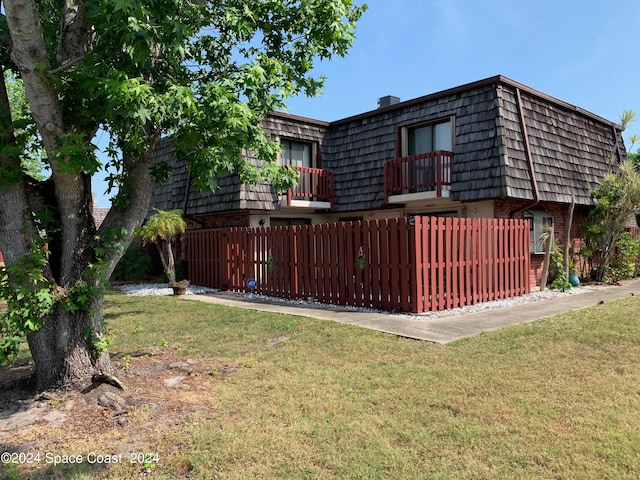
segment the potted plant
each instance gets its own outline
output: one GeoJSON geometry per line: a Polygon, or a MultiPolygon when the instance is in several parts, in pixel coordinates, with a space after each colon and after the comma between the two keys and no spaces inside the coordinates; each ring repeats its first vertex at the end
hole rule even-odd
{"type": "Polygon", "coordinates": [[[186,294],[186,290],[190,283],[188,280],[182,280],[172,283],[171,285],[174,295],[184,295],[186,294]]]}
{"type": "Polygon", "coordinates": [[[158,250],[165,274],[166,274],[170,285],[174,290],[174,294],[178,295],[186,293],[186,288],[189,283],[187,280],[176,281],[175,262],[171,242],[175,240],[176,236],[182,233],[186,230],[186,224],[182,216],[182,211],[178,209],[167,211],[155,209],[156,213],[147,219],[140,231],[140,235],[145,239],[154,243],[158,250]]]}

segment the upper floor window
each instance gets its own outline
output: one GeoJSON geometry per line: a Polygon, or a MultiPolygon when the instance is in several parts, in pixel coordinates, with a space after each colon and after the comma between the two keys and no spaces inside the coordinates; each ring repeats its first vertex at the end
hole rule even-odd
{"type": "Polygon", "coordinates": [[[453,151],[453,133],[452,129],[453,125],[451,118],[440,122],[425,124],[403,128],[403,156],[411,156],[440,150],[447,151],[453,151]]]}
{"type": "Polygon", "coordinates": [[[282,139],[281,143],[283,146],[283,150],[281,154],[281,161],[283,165],[297,167],[305,167],[309,168],[313,167],[313,145],[309,143],[291,140],[282,139]]]}

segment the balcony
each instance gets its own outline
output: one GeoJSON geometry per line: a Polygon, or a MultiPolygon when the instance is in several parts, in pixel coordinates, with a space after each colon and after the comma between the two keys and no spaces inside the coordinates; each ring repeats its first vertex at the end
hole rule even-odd
{"type": "Polygon", "coordinates": [[[384,166],[385,203],[399,203],[407,201],[449,197],[452,174],[453,153],[448,151],[435,151],[407,157],[397,158],[387,161],[384,166]]]}
{"type": "Polygon", "coordinates": [[[304,167],[294,167],[299,173],[299,183],[288,190],[287,195],[287,205],[291,207],[303,207],[317,209],[327,209],[332,208],[334,197],[334,179],[331,171],[321,169],[304,167]]]}

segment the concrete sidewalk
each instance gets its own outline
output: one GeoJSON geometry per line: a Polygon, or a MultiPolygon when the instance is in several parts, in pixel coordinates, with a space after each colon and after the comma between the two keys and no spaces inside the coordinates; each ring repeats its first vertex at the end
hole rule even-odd
{"type": "Polygon", "coordinates": [[[317,307],[253,298],[234,293],[222,292],[205,295],[190,295],[182,298],[248,309],[303,316],[333,321],[362,327],[409,338],[443,344],[507,326],[528,322],[596,305],[600,303],[629,297],[635,294],[640,295],[640,278],[623,282],[620,286],[600,287],[588,292],[572,295],[568,295],[527,303],[438,318],[426,318],[422,319],[418,316],[385,314],[356,311],[338,307],[327,306],[317,307]]]}

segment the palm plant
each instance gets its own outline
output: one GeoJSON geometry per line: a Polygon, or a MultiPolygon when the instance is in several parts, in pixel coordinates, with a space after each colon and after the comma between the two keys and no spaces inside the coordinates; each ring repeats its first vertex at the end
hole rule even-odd
{"type": "Polygon", "coordinates": [[[182,211],[178,209],[167,211],[155,209],[157,213],[151,216],[142,227],[140,231],[141,236],[155,244],[159,252],[165,274],[167,275],[170,285],[177,285],[175,269],[175,262],[171,244],[171,240],[186,230],[186,224],[182,216],[182,211]],[[166,249],[162,247],[166,245],[166,249]]]}

